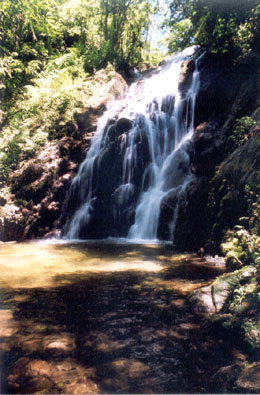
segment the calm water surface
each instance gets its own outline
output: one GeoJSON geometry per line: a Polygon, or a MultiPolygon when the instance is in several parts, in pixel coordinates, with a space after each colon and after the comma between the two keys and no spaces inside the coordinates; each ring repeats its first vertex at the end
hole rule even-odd
{"type": "Polygon", "coordinates": [[[222,340],[213,341],[210,334],[206,332],[199,318],[195,316],[187,298],[193,290],[209,283],[223,268],[192,255],[175,254],[170,245],[152,244],[128,244],[109,241],[105,242],[49,243],[0,244],[0,307],[1,393],[181,393],[210,392],[210,380],[212,360],[216,366],[219,359],[228,358],[222,340]]]}

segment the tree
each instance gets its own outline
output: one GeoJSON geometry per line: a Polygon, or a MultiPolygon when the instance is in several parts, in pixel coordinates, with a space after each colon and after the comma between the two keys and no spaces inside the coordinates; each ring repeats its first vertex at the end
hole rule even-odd
{"type": "Polygon", "coordinates": [[[18,0],[0,0],[0,90],[2,99],[8,100],[18,94],[26,84],[32,83],[33,80],[46,65],[50,59],[68,53],[78,54],[84,61],[85,72],[91,73],[105,66],[109,62],[119,68],[129,65],[135,66],[143,61],[146,37],[145,33],[149,30],[150,15],[155,9],[154,4],[159,0],[18,0]]]}
{"type": "Polygon", "coordinates": [[[146,0],[100,0],[101,10],[101,29],[103,25],[103,33],[106,49],[106,56],[109,61],[115,63],[119,66],[124,63],[135,65],[139,64],[142,60],[143,54],[143,50],[145,43],[145,33],[149,29],[150,15],[154,12],[155,8],[150,1],[146,0]]]}
{"type": "Polygon", "coordinates": [[[193,27],[190,18],[186,18],[175,23],[172,26],[169,33],[166,36],[164,40],[166,42],[169,52],[172,53],[176,52],[185,48],[191,45],[194,41],[193,34],[192,35],[193,29],[193,27]]]}
{"type": "MultiPolygon", "coordinates": [[[[257,51],[260,46],[260,9],[259,0],[245,0],[241,1],[233,0],[174,0],[171,4],[171,17],[169,23],[172,33],[172,40],[176,39],[176,33],[180,31],[180,24],[185,20],[190,20],[191,26],[189,29],[190,41],[208,48],[211,53],[236,58],[242,58],[246,56],[252,51],[257,51]]],[[[177,47],[170,42],[169,49],[177,47]]]]}
{"type": "Polygon", "coordinates": [[[63,45],[63,43],[58,16],[58,4],[56,0],[21,0],[17,1],[7,0],[0,1],[0,66],[1,92],[3,97],[9,97],[14,91],[19,89],[32,78],[36,75],[39,70],[43,67],[46,58],[52,54],[57,53],[63,45]]]}

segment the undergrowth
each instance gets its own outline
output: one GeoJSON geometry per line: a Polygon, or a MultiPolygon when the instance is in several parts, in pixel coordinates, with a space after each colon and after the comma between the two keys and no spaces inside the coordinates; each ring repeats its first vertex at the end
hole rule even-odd
{"type": "Polygon", "coordinates": [[[87,107],[95,106],[98,101],[99,96],[104,95],[104,85],[111,79],[114,72],[112,66],[109,65],[103,74],[90,76],[84,72],[84,63],[83,58],[79,56],[76,49],[72,48],[68,53],[50,61],[45,69],[39,74],[38,78],[34,79],[33,84],[27,85],[17,101],[3,111],[4,115],[0,135],[0,185],[5,183],[11,171],[15,169],[19,162],[33,158],[48,140],[63,137],[55,131],[62,130],[62,126],[66,124],[69,120],[73,119],[73,115],[81,112],[87,107]]]}

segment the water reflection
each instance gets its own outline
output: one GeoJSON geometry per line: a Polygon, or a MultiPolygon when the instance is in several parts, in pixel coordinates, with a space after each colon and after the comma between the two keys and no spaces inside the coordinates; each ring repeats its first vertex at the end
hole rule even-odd
{"type": "Polygon", "coordinates": [[[136,245],[125,245],[110,243],[91,242],[74,244],[58,243],[24,243],[0,244],[0,269],[1,273],[0,286],[13,287],[47,287],[57,285],[56,276],[60,276],[63,274],[73,274],[77,273],[83,275],[92,272],[110,272],[132,270],[150,271],[155,272],[162,270],[160,263],[160,259],[157,259],[157,252],[162,248],[158,245],[144,246],[136,245]],[[142,248],[150,252],[143,258],[142,248]]]}
{"type": "Polygon", "coordinates": [[[211,344],[209,334],[203,333],[203,329],[187,303],[187,296],[194,289],[206,283],[222,269],[193,256],[175,255],[169,246],[129,245],[102,243],[49,245],[25,244],[1,245],[1,322],[0,327],[2,362],[5,371],[2,377],[2,392],[18,393],[173,393],[202,391],[202,384],[210,355],[214,355],[216,345],[211,344]],[[206,349],[203,361],[198,356],[198,343],[206,349]]]}

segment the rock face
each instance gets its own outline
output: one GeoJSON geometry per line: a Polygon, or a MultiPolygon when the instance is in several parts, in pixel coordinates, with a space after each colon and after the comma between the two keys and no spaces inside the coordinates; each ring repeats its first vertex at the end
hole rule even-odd
{"type": "Polygon", "coordinates": [[[247,209],[242,198],[244,193],[244,188],[246,184],[253,186],[259,185],[259,129],[249,135],[249,140],[233,152],[229,152],[229,139],[233,131],[235,120],[243,116],[252,114],[257,119],[259,105],[257,97],[259,86],[256,70],[260,66],[254,62],[245,64],[235,65],[223,61],[219,62],[208,56],[204,56],[201,61],[200,80],[200,91],[196,100],[195,122],[196,128],[192,139],[194,149],[191,167],[192,171],[196,176],[196,180],[189,185],[184,202],[180,202],[179,214],[176,229],[175,243],[178,248],[188,250],[194,250],[204,246],[212,250],[218,245],[223,234],[222,230],[234,225],[247,209]],[[226,184],[223,189],[223,179],[226,184]],[[217,165],[219,169],[216,176],[217,165]]]}
{"type": "Polygon", "coordinates": [[[232,310],[234,306],[232,305],[232,309],[229,308],[229,304],[233,304],[230,302],[235,296],[233,293],[234,290],[238,289],[241,284],[245,285],[247,283],[249,284],[252,279],[256,274],[256,268],[252,266],[244,266],[243,268],[234,272],[224,274],[216,279],[210,286],[204,287],[194,291],[190,299],[190,300],[195,306],[195,311],[199,314],[211,314],[220,313],[220,319],[227,320],[231,318],[234,311],[232,310]]]}
{"type": "Polygon", "coordinates": [[[241,392],[247,392],[259,393],[260,389],[260,364],[259,362],[255,362],[244,368],[238,377],[238,378],[235,383],[235,388],[241,392]]]}
{"type": "Polygon", "coordinates": [[[189,61],[184,61],[182,64],[182,73],[180,76],[179,84],[179,88],[181,91],[183,97],[185,93],[186,93],[190,86],[192,78],[192,73],[195,69],[195,61],[193,60],[187,60],[189,61]]]}
{"type": "Polygon", "coordinates": [[[218,60],[215,56],[205,55],[202,60],[200,79],[200,91],[197,97],[196,104],[196,125],[213,120],[218,121],[222,127],[227,121],[231,121],[232,117],[239,117],[243,116],[249,112],[250,113],[255,109],[256,103],[258,80],[256,70],[259,65],[253,60],[246,63],[233,64],[228,60],[218,60]]]}

